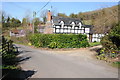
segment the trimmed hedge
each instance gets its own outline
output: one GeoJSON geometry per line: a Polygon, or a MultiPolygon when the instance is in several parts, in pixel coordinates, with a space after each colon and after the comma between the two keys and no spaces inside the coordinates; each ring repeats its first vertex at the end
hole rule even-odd
{"type": "Polygon", "coordinates": [[[87,38],[87,36],[86,35],[78,34],[33,34],[35,35],[30,35],[29,37],[30,43],[31,41],[31,44],[37,47],[41,47],[56,48],[75,48],[88,47],[89,45],[87,38]]]}

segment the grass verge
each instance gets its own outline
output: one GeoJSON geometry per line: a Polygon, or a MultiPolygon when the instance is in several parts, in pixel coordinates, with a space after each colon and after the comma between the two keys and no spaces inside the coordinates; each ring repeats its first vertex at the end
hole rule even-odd
{"type": "Polygon", "coordinates": [[[91,47],[96,46],[102,44],[99,42],[91,42],[89,43],[91,47]]]}
{"type": "Polygon", "coordinates": [[[114,67],[120,68],[120,62],[113,62],[111,65],[114,67]]]}

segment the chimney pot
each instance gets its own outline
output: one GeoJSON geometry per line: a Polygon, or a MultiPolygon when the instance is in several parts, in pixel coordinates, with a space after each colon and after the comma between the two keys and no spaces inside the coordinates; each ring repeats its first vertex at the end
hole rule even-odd
{"type": "Polygon", "coordinates": [[[50,22],[51,20],[51,13],[49,9],[47,16],[48,14],[47,19],[47,21],[50,22]]]}

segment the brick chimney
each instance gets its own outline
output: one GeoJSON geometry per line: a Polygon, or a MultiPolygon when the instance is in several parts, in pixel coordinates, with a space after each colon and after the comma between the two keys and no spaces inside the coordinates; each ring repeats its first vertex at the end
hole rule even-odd
{"type": "Polygon", "coordinates": [[[47,14],[47,19],[46,26],[43,33],[46,34],[53,34],[52,21],[51,23],[52,17],[51,19],[52,16],[50,10],[49,10],[47,14]]]}
{"type": "Polygon", "coordinates": [[[47,22],[50,22],[51,20],[51,13],[49,9],[47,16],[47,22]]]}

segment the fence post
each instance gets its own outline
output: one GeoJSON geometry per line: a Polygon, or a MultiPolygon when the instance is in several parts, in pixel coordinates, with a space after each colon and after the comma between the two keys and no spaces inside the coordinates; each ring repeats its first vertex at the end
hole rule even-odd
{"type": "Polygon", "coordinates": [[[8,47],[7,45],[8,49],[8,53],[9,51],[9,42],[7,42],[8,47]]]}
{"type": "Polygon", "coordinates": [[[9,48],[10,46],[9,51],[13,51],[13,44],[12,46],[13,41],[9,40],[9,48]]]}

